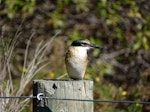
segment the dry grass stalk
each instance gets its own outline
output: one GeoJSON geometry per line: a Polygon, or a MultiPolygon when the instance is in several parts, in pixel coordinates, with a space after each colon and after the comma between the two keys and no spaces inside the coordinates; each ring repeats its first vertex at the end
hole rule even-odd
{"type": "MultiPolygon", "coordinates": [[[[12,55],[16,45],[17,39],[19,38],[20,34],[21,33],[17,33],[11,42],[9,48],[8,47],[6,52],[5,50],[5,54],[0,56],[0,61],[1,59],[0,66],[0,77],[0,96],[21,96],[24,92],[28,83],[30,82],[37,73],[38,72],[49,63],[45,60],[43,58],[49,45],[50,45],[54,37],[56,37],[58,33],[51,39],[51,41],[44,44],[43,42],[40,42],[36,48],[35,51],[33,58],[28,64],[27,61],[29,50],[30,43],[35,33],[32,33],[32,34],[28,40],[28,42],[26,48],[24,59],[24,61],[23,70],[25,67],[26,71],[26,72],[23,71],[21,75],[20,84],[18,88],[16,89],[13,84],[11,70],[10,72],[10,67],[12,55]],[[6,76],[9,76],[7,79],[6,76]]],[[[1,112],[19,112],[23,110],[28,104],[30,100],[31,99],[0,99],[0,108],[1,112]]],[[[1,37],[0,42],[3,42],[4,37],[1,37]]],[[[4,44],[2,43],[0,43],[0,44],[4,44]]],[[[5,47],[4,45],[3,47],[5,47]]]]}

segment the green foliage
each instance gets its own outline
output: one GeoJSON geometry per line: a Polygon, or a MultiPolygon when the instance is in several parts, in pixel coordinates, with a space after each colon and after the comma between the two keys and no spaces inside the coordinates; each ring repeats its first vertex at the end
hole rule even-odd
{"type": "Polygon", "coordinates": [[[119,40],[122,42],[125,40],[124,35],[124,31],[120,28],[115,28],[115,31],[119,40]]]}
{"type": "Polygon", "coordinates": [[[100,93],[103,99],[110,99],[114,98],[114,97],[117,92],[117,91],[116,87],[110,84],[108,84],[103,86],[102,85],[100,93]]]}
{"type": "Polygon", "coordinates": [[[73,31],[69,32],[68,36],[71,40],[72,41],[77,39],[81,39],[82,37],[82,33],[77,29],[73,29],[73,31]]]}
{"type": "Polygon", "coordinates": [[[142,32],[138,32],[137,35],[135,43],[134,43],[130,46],[135,50],[137,50],[143,47],[146,51],[147,50],[150,49],[148,41],[149,40],[148,37],[142,35],[144,34],[142,32]]]}
{"type": "Polygon", "coordinates": [[[96,13],[100,14],[102,17],[107,17],[108,13],[107,12],[106,6],[106,2],[104,2],[104,0],[103,1],[99,1],[97,5],[98,5],[96,11],[95,9],[96,13]]]}
{"type": "Polygon", "coordinates": [[[142,40],[143,45],[144,49],[148,50],[150,47],[149,46],[148,39],[144,36],[142,40]]]}
{"type": "Polygon", "coordinates": [[[89,37],[90,42],[98,45],[102,45],[102,41],[99,39],[93,37],[89,37]]]}
{"type": "MultiPolygon", "coordinates": [[[[95,43],[94,44],[103,46],[102,43],[103,42],[99,39],[93,38],[95,37],[90,37],[89,39],[91,43],[95,43]]],[[[94,57],[100,56],[99,55],[101,51],[98,49],[94,49],[93,53],[92,51],[94,57]]]]}
{"type": "Polygon", "coordinates": [[[117,109],[110,107],[103,109],[103,112],[124,112],[124,110],[117,109]]]}
{"type": "Polygon", "coordinates": [[[142,105],[135,104],[137,105],[133,104],[131,105],[130,105],[125,109],[117,109],[110,107],[106,108],[101,111],[105,112],[142,112],[142,105]]]}
{"type": "Polygon", "coordinates": [[[25,109],[21,112],[29,112],[30,110],[26,108],[27,109],[25,109]]]}
{"type": "Polygon", "coordinates": [[[142,112],[142,105],[138,104],[133,104],[129,106],[128,106],[126,110],[124,111],[127,112],[142,112]]]}
{"type": "Polygon", "coordinates": [[[55,11],[49,14],[50,19],[48,21],[48,25],[51,25],[55,28],[63,28],[65,23],[64,22],[64,15],[58,12],[60,11],[56,10],[55,11]]]}
{"type": "Polygon", "coordinates": [[[101,61],[97,61],[96,65],[93,67],[89,67],[87,72],[90,74],[91,74],[92,79],[97,80],[96,78],[98,77],[102,77],[107,74],[112,74],[114,71],[112,66],[108,63],[101,61]]]}
{"type": "Polygon", "coordinates": [[[69,0],[59,0],[58,2],[57,0],[57,5],[56,9],[48,14],[48,15],[50,18],[47,23],[48,25],[52,25],[54,29],[61,28],[63,28],[65,25],[65,15],[62,13],[64,6],[68,4],[69,2],[69,0]]]}
{"type": "Polygon", "coordinates": [[[141,48],[142,42],[142,33],[140,32],[139,31],[136,38],[136,42],[132,44],[132,48],[135,50],[139,50],[137,49],[141,48]]]}
{"type": "Polygon", "coordinates": [[[20,0],[4,0],[4,5],[5,3],[6,7],[2,12],[2,14],[6,14],[9,18],[13,18],[15,14],[17,14],[19,12],[27,12],[32,13],[33,12],[33,8],[35,5],[35,0],[24,0],[26,1],[20,0]]]}
{"type": "Polygon", "coordinates": [[[88,0],[74,0],[74,1],[76,5],[76,10],[79,11],[88,11],[88,8],[86,4],[87,4],[88,0]]]}

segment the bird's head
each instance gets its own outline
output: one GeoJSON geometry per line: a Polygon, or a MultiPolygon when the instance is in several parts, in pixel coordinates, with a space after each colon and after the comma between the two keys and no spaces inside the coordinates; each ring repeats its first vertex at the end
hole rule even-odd
{"type": "Polygon", "coordinates": [[[71,46],[76,47],[81,47],[89,49],[92,48],[96,48],[103,49],[104,47],[105,46],[101,46],[93,44],[87,39],[79,39],[81,40],[76,40],[72,42],[71,46]]]}

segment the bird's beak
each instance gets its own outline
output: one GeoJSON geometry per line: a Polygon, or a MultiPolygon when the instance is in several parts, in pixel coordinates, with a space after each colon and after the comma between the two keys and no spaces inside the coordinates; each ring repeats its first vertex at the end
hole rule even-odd
{"type": "Polygon", "coordinates": [[[104,46],[101,46],[93,44],[89,44],[89,47],[97,48],[102,49],[104,49],[104,46]]]}

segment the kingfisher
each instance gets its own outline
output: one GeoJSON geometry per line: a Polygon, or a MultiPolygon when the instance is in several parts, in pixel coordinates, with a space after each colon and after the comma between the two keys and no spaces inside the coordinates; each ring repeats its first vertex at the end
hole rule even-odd
{"type": "Polygon", "coordinates": [[[73,41],[66,54],[65,58],[65,62],[68,76],[72,79],[77,80],[82,80],[86,71],[86,69],[88,62],[88,53],[87,55],[88,50],[90,50],[92,48],[97,48],[102,49],[105,47],[93,44],[87,39],[79,39],[81,40],[77,40],[73,41]]]}

